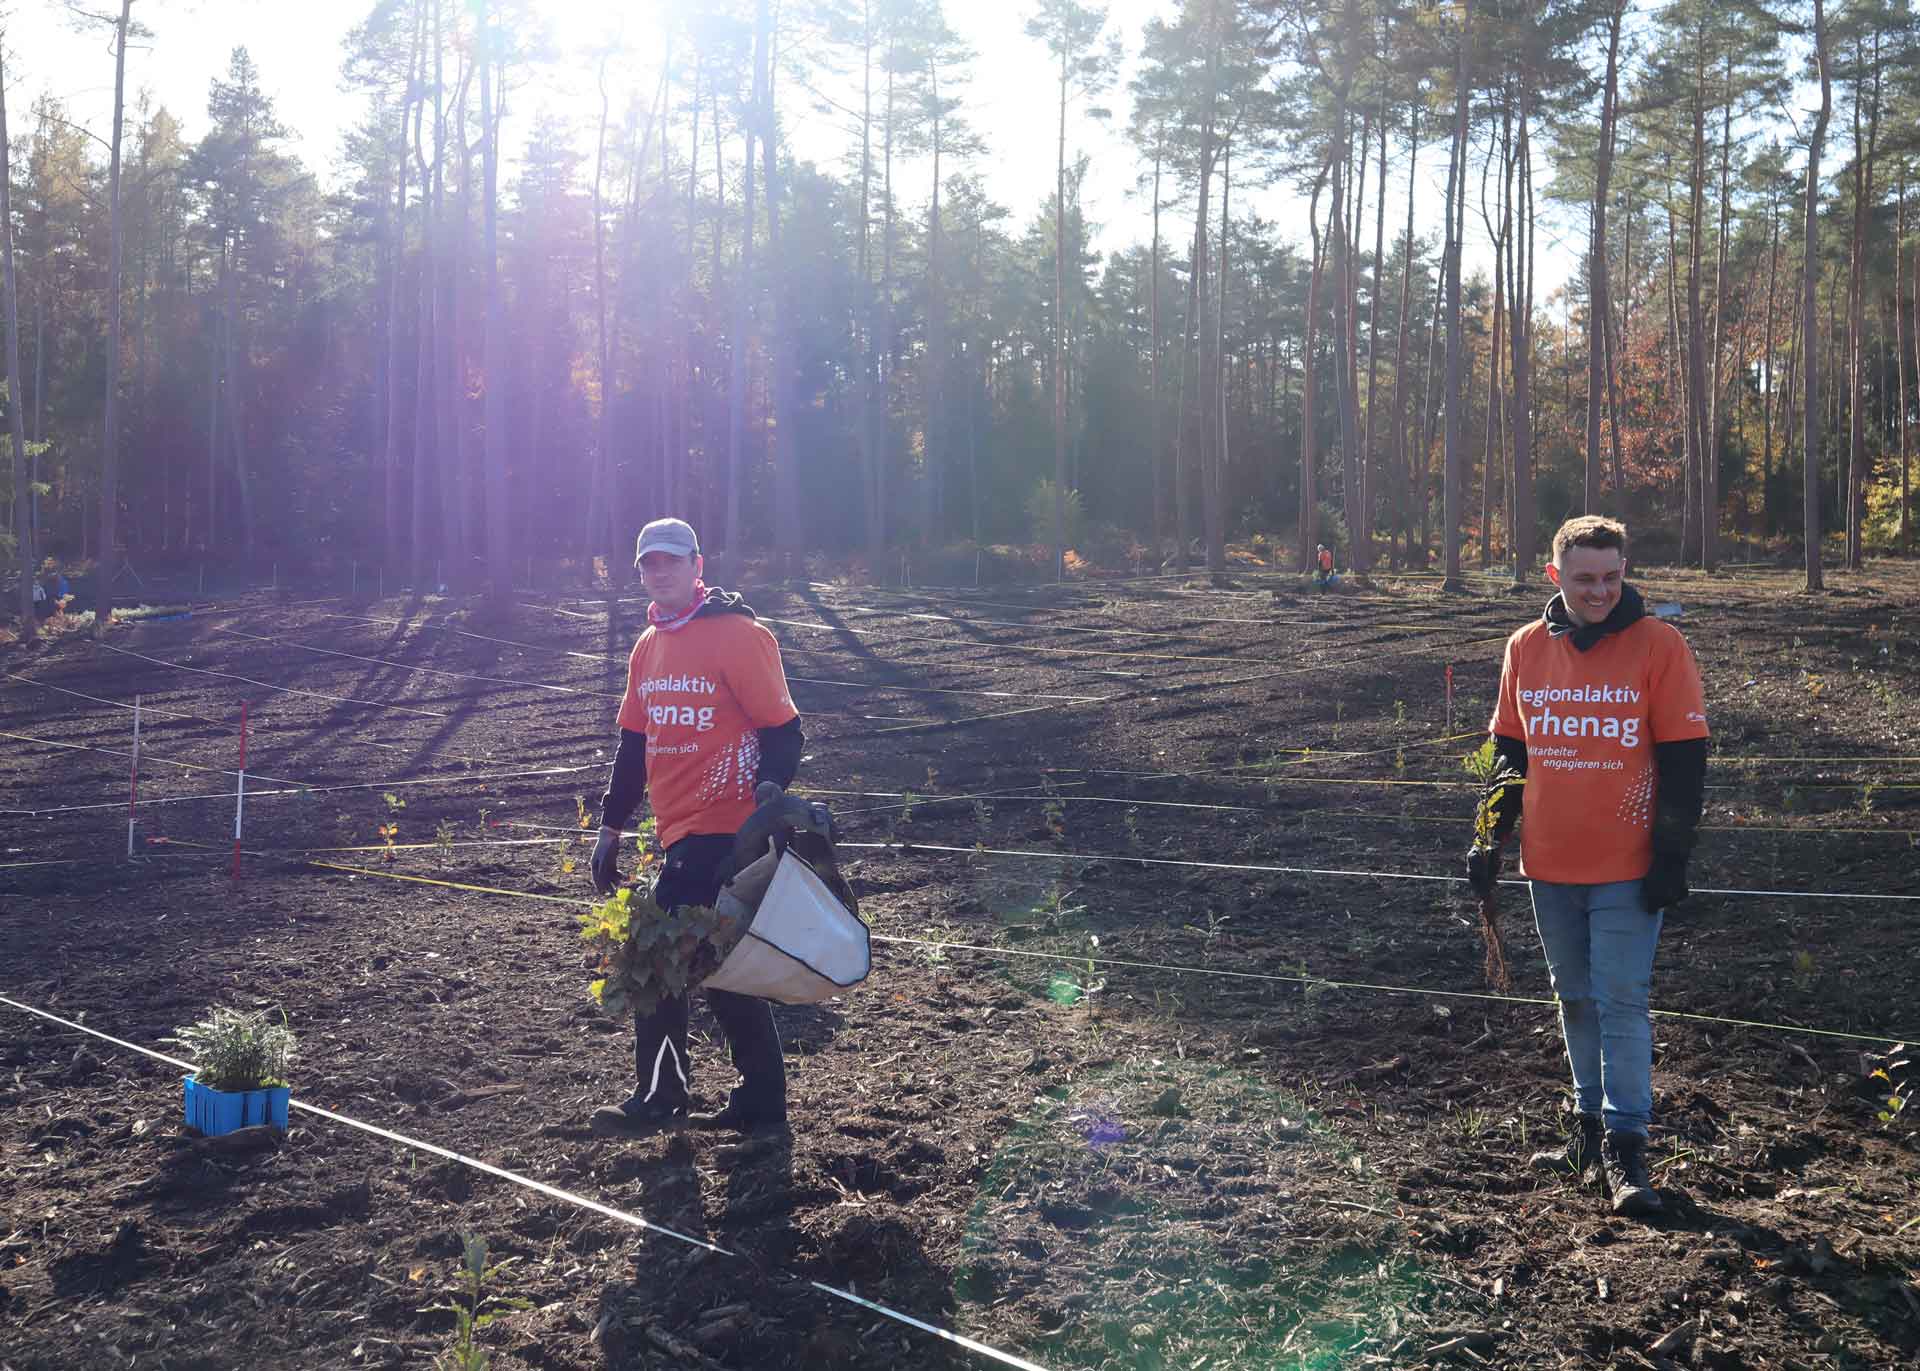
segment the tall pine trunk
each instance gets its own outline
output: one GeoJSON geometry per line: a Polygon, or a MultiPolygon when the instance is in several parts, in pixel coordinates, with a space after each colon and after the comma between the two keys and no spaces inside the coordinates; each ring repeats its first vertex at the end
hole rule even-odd
{"type": "Polygon", "coordinates": [[[1515,228],[1512,297],[1509,327],[1512,379],[1512,510],[1513,575],[1516,586],[1529,578],[1535,553],[1535,505],[1533,483],[1532,369],[1533,365],[1532,313],[1534,293],[1536,223],[1532,176],[1529,94],[1522,90],[1518,126],[1518,164],[1523,208],[1515,228]]]}
{"type": "MultiPolygon", "coordinates": [[[[1601,471],[1601,418],[1604,382],[1605,322],[1609,306],[1606,217],[1618,116],[1618,62],[1622,25],[1626,8],[1625,0],[1617,0],[1607,14],[1608,44],[1602,99],[1599,145],[1596,156],[1589,257],[1589,368],[1583,513],[1600,513],[1601,471]]],[[[1624,492],[1615,490],[1615,501],[1622,500],[1624,492]]]]}
{"type": "MultiPolygon", "coordinates": [[[[484,470],[486,561],[491,598],[503,609],[511,600],[512,580],[508,509],[507,354],[505,306],[498,259],[497,208],[498,131],[494,117],[494,89],[499,77],[493,33],[488,23],[490,14],[485,8],[478,14],[481,96],[483,184],[483,245],[485,288],[484,341],[484,470]]],[[[608,383],[603,370],[603,392],[608,383]]]]}
{"type": "Polygon", "coordinates": [[[0,51],[0,247],[4,264],[6,374],[10,389],[8,408],[11,444],[11,485],[14,492],[13,517],[19,573],[18,604],[20,641],[30,644],[36,639],[38,625],[32,594],[37,567],[35,544],[37,532],[32,507],[19,341],[18,282],[15,264],[11,185],[10,145],[6,118],[4,53],[0,51]]]}
{"type": "Polygon", "coordinates": [[[1447,296],[1446,409],[1444,446],[1442,535],[1445,540],[1445,590],[1461,590],[1460,563],[1465,431],[1462,411],[1464,354],[1461,308],[1461,278],[1470,98],[1468,71],[1472,8],[1471,0],[1461,0],[1461,30],[1456,64],[1455,159],[1459,173],[1454,179],[1454,201],[1447,206],[1448,224],[1446,292],[1447,296]]]}
{"type": "Polygon", "coordinates": [[[102,428],[102,472],[99,509],[99,563],[94,586],[95,637],[104,637],[112,616],[112,582],[119,568],[117,531],[119,444],[118,419],[122,314],[121,281],[124,234],[121,175],[126,47],[129,33],[131,0],[122,0],[115,30],[116,67],[109,174],[109,254],[106,286],[108,322],[105,392],[102,428]]]}
{"type": "Polygon", "coordinates": [[[1815,23],[1814,53],[1820,82],[1821,102],[1809,139],[1804,200],[1801,316],[1804,345],[1803,531],[1807,590],[1824,589],[1819,492],[1819,456],[1822,445],[1822,418],[1817,333],[1820,162],[1831,112],[1832,100],[1824,0],[1813,0],[1815,23]]]}

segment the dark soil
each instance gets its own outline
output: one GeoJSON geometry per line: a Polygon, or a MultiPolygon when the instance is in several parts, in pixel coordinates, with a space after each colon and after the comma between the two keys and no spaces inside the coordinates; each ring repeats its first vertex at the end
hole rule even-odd
{"type": "MultiPolygon", "coordinates": [[[[814,1288],[817,1280],[1054,1368],[1344,1366],[1895,1367],[1920,1357],[1920,1109],[1892,1118],[1873,1042],[1725,1023],[1728,1018],[1888,1038],[1917,1033],[1915,905],[1770,895],[1695,895],[1671,921],[1655,977],[1657,1020],[1655,1168],[1670,1210],[1651,1225],[1612,1219],[1598,1195],[1530,1173],[1525,1158],[1563,1136],[1566,1070],[1551,1006],[1482,999],[1477,918],[1459,884],[1204,864],[1454,876],[1472,807],[1443,685],[1453,664],[1455,735],[1484,726],[1504,637],[1545,598],[1405,581],[1319,598],[1292,581],[1237,569],[1232,589],[1176,579],[967,596],[819,586],[754,593],[781,636],[810,739],[801,777],[844,815],[849,873],[878,939],[872,979],[838,1002],[778,1011],[792,1074],[792,1145],[592,1138],[586,1116],[630,1089],[631,1039],[590,1005],[575,915],[587,889],[581,819],[596,807],[639,604],[549,600],[491,619],[467,602],[293,603],[266,594],[110,633],[111,651],[73,635],[6,658],[0,717],[0,993],[151,1048],[216,1002],[283,1008],[301,1040],[295,1099],[470,1155],[730,1249],[722,1257],[298,1110],[283,1146],[237,1155],[183,1133],[179,1071],[0,1005],[0,1364],[8,1368],[422,1366],[450,1345],[463,1234],[485,1237],[504,1309],[480,1334],[498,1368],[984,1366],[978,1356],[814,1288]],[[229,879],[235,727],[244,699],[250,723],[244,873],[229,879]],[[124,860],[129,713],[144,699],[139,862],[124,860]]],[[[1697,887],[1913,895],[1920,826],[1920,576],[1882,567],[1813,598],[1776,573],[1654,577],[1648,598],[1676,602],[1707,679],[1716,750],[1697,887]]],[[[1519,997],[1548,994],[1522,888],[1502,891],[1519,997]]],[[[696,1045],[701,1095],[717,1102],[731,1075],[712,1037],[696,1045]]]]}

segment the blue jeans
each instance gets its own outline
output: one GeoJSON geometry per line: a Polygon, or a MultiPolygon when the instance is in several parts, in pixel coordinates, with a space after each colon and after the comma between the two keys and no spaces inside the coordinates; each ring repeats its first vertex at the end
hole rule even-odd
{"type": "Polygon", "coordinates": [[[1535,917],[1557,999],[1578,1110],[1603,1115],[1606,1130],[1646,1134],[1650,1118],[1652,1041],[1648,990],[1664,913],[1645,909],[1638,880],[1588,885],[1558,884],[1535,880],[1530,884],[1535,917]]]}

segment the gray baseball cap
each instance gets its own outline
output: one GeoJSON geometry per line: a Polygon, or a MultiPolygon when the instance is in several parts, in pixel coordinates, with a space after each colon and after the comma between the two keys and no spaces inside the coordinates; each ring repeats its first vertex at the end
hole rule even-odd
{"type": "Polygon", "coordinates": [[[635,559],[636,567],[647,552],[660,551],[682,556],[694,556],[700,554],[697,536],[691,525],[681,519],[669,517],[651,521],[642,528],[637,541],[635,559]]]}

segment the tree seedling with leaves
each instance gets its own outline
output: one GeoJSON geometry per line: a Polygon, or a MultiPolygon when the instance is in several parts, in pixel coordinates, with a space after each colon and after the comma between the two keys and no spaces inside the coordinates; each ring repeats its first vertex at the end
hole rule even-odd
{"type": "MultiPolygon", "coordinates": [[[[1475,847],[1489,850],[1496,848],[1500,841],[1496,833],[1498,810],[1511,788],[1525,785],[1525,779],[1497,752],[1490,736],[1480,747],[1463,758],[1463,766],[1481,785],[1483,793],[1474,817],[1475,847]]],[[[1506,993],[1511,989],[1511,975],[1499,921],[1496,885],[1479,899],[1481,930],[1484,946],[1483,971],[1489,985],[1499,992],[1506,993]]]]}
{"type": "Polygon", "coordinates": [[[453,1341],[433,1362],[434,1371],[488,1371],[491,1355],[476,1343],[476,1335],[503,1313],[533,1308],[528,1300],[490,1293],[488,1288],[516,1258],[509,1258],[490,1266],[487,1261],[487,1243],[481,1236],[463,1234],[463,1259],[458,1284],[448,1300],[427,1306],[419,1312],[453,1312],[456,1322],[453,1341]]]}
{"type": "Polygon", "coordinates": [[[683,995],[713,974],[745,934],[747,922],[707,906],[682,906],[669,913],[661,909],[650,893],[626,886],[581,917],[582,938],[598,956],[597,975],[588,990],[598,1006],[617,1017],[650,1014],[663,999],[683,995]]]}

